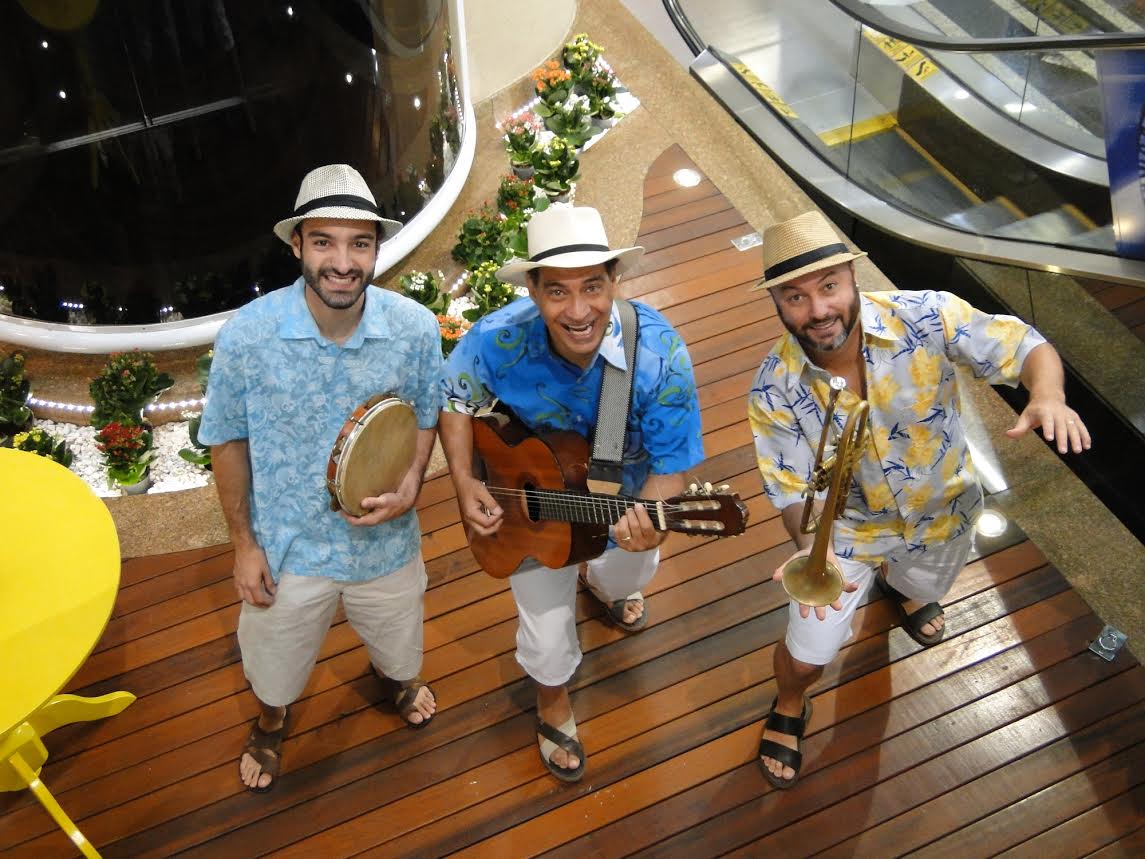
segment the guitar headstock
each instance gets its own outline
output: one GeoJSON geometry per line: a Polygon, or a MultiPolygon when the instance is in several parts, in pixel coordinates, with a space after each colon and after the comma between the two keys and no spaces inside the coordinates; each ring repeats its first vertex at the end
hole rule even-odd
{"type": "Polygon", "coordinates": [[[709,482],[702,485],[692,484],[686,493],[669,499],[664,506],[666,523],[669,530],[692,534],[721,537],[741,535],[747,527],[748,511],[736,493],[732,493],[729,486],[714,487],[709,482]]]}

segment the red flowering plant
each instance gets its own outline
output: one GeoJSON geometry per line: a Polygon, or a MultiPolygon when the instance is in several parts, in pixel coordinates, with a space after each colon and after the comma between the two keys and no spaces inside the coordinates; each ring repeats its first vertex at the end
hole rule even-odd
{"type": "Polygon", "coordinates": [[[535,91],[542,101],[537,110],[538,114],[544,116],[544,108],[563,103],[570,93],[573,85],[572,78],[569,72],[557,60],[550,60],[533,72],[531,76],[535,85],[535,91]]]}
{"type": "Polygon", "coordinates": [[[104,425],[96,434],[97,447],[104,455],[109,479],[121,485],[131,485],[141,482],[155,454],[152,445],[152,434],[142,426],[130,423],[124,424],[113,421],[104,425]]]}
{"type": "Polygon", "coordinates": [[[511,173],[502,177],[498,190],[497,199],[497,207],[501,214],[516,227],[528,219],[534,206],[535,187],[532,178],[520,179],[511,173]]]}
{"type": "Polygon", "coordinates": [[[169,374],[159,372],[151,355],[137,351],[112,354],[98,376],[90,382],[89,391],[95,406],[90,423],[98,429],[113,421],[123,424],[140,424],[143,420],[143,408],[175,383],[169,374]]]}

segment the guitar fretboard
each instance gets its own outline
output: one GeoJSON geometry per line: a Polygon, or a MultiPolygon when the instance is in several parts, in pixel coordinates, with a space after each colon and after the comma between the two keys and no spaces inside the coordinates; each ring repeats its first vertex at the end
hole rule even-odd
{"type": "Polygon", "coordinates": [[[637,504],[642,504],[648,509],[649,515],[657,530],[666,530],[661,525],[666,506],[663,502],[651,501],[623,496],[617,496],[568,490],[514,489],[503,487],[487,486],[488,491],[497,499],[513,499],[524,498],[530,517],[535,520],[558,521],[580,524],[613,525],[630,509],[637,504]]]}

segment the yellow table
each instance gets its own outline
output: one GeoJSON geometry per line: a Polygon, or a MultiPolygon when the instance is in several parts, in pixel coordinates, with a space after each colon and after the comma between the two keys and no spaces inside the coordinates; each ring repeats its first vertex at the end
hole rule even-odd
{"type": "Polygon", "coordinates": [[[28,453],[0,448],[0,792],[29,788],[86,857],[99,856],[38,777],[48,753],[40,738],[62,725],[116,715],[136,699],[128,692],[117,692],[95,698],[57,694],[79,669],[94,648],[109,619],[119,586],[120,556],[115,526],[105,505],[78,476],[53,461],[28,453]]]}

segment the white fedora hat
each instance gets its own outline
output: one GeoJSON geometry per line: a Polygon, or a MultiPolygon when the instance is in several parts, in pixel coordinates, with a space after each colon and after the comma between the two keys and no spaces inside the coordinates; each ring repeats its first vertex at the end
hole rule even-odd
{"type": "Polygon", "coordinates": [[[498,270],[497,277],[503,281],[524,286],[527,271],[542,267],[577,268],[601,264],[613,259],[617,260],[616,275],[621,274],[635,264],[645,250],[641,247],[610,249],[602,220],[595,208],[554,205],[544,211],[534,214],[527,224],[527,237],[528,259],[515,259],[498,270]]]}
{"type": "Polygon", "coordinates": [[[381,224],[381,237],[388,240],[404,226],[399,222],[381,216],[370,188],[359,172],[349,165],[334,164],[320,167],[309,172],[302,181],[296,200],[294,214],[275,225],[274,232],[283,242],[290,244],[292,234],[297,224],[308,218],[326,218],[373,221],[381,224]]]}
{"type": "Polygon", "coordinates": [[[866,252],[852,252],[839,239],[827,218],[819,211],[810,211],[789,220],[775,224],[765,230],[762,241],[764,278],[749,289],[754,290],[778,286],[811,272],[830,267],[865,256],[866,252]]]}

